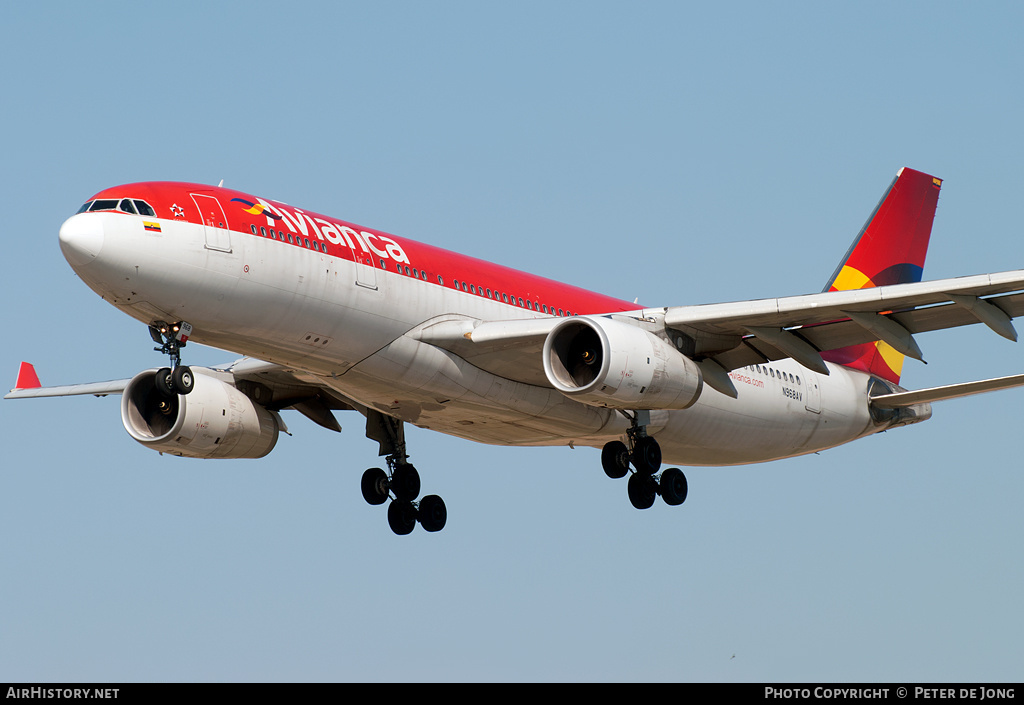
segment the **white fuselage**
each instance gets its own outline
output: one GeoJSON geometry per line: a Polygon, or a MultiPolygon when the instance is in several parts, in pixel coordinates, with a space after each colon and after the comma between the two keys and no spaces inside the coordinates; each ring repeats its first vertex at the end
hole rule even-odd
{"type": "MultiPolygon", "coordinates": [[[[186,320],[194,326],[192,340],[275,363],[315,376],[319,382],[362,404],[416,425],[484,443],[515,445],[601,445],[625,433],[629,421],[617,411],[582,404],[549,387],[518,382],[481,370],[454,354],[405,334],[427,322],[452,316],[491,321],[549,317],[538,311],[527,310],[385,269],[379,269],[287,243],[179,220],[159,219],[160,232],[140,232],[139,217],[110,211],[76,214],[64,224],[60,234],[67,258],[84,282],[108,301],[141,322],[186,320]]],[[[868,402],[869,375],[829,363],[827,377],[786,359],[730,373],[739,396],[734,399],[705,386],[698,400],[686,410],[652,412],[648,432],[658,439],[666,462],[687,465],[725,465],[765,461],[822,450],[886,428],[871,421],[868,402]]]]}

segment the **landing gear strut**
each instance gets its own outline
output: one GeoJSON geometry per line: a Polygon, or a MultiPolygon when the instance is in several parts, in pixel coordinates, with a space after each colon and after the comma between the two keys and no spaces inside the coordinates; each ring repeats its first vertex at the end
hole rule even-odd
{"type": "Polygon", "coordinates": [[[630,418],[631,426],[627,433],[628,445],[619,440],[611,441],[604,446],[602,452],[602,468],[611,479],[620,479],[629,473],[631,464],[635,469],[629,479],[627,489],[631,504],[638,509],[646,509],[652,507],[657,495],[661,495],[664,501],[671,506],[682,504],[687,497],[687,482],[684,474],[677,468],[666,469],[660,476],[656,474],[660,468],[662,459],[660,447],[656,440],[645,432],[650,420],[649,411],[636,411],[630,418]]]}
{"type": "Polygon", "coordinates": [[[172,367],[159,369],[154,377],[154,383],[158,390],[166,396],[172,396],[176,394],[188,395],[194,387],[194,377],[190,368],[181,364],[180,348],[185,347],[193,326],[186,322],[180,322],[169,324],[163,321],[156,321],[149,326],[149,331],[152,339],[161,346],[153,349],[170,356],[172,367]]]}
{"type": "Polygon", "coordinates": [[[444,502],[438,495],[429,495],[416,502],[421,486],[418,470],[407,460],[403,422],[370,409],[367,413],[367,436],[380,442],[381,455],[386,455],[388,472],[380,468],[372,468],[365,471],[362,477],[361,488],[364,499],[371,505],[381,505],[393,497],[387,511],[389,525],[395,534],[406,535],[414,529],[417,522],[428,532],[440,531],[446,524],[447,514],[444,502]]]}

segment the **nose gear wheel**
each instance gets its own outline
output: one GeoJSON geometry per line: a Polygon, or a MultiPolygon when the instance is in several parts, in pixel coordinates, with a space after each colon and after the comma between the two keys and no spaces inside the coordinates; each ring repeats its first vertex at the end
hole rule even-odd
{"type": "Polygon", "coordinates": [[[154,321],[149,327],[151,338],[161,346],[153,349],[168,355],[171,361],[171,367],[159,369],[154,377],[156,386],[160,392],[167,396],[172,396],[176,394],[187,395],[194,389],[194,376],[190,368],[181,364],[181,358],[180,351],[187,343],[192,327],[189,323],[181,321],[173,324],[169,324],[163,321],[154,321]]]}

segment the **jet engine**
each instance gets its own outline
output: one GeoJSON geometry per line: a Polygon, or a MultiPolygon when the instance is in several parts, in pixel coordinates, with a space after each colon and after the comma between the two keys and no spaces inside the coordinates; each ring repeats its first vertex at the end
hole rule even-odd
{"type": "Polygon", "coordinates": [[[696,364],[673,348],[670,344],[648,331],[636,326],[607,318],[572,317],[564,320],[554,327],[546,338],[543,350],[543,365],[548,381],[558,390],[567,396],[588,405],[627,410],[683,409],[692,405],[700,395],[703,385],[702,375],[696,364]]]}
{"type": "Polygon", "coordinates": [[[194,376],[194,388],[189,395],[169,394],[158,387],[155,381],[156,370],[148,370],[137,375],[129,382],[122,395],[121,412],[124,427],[136,441],[156,451],[185,457],[206,458],[261,458],[276,446],[280,428],[276,414],[257,404],[233,386],[213,377],[199,373],[194,376]]]}

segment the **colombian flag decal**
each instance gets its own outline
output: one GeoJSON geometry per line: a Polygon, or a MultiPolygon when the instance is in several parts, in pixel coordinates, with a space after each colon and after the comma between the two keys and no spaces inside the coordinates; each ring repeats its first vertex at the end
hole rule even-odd
{"type": "Polygon", "coordinates": [[[155,232],[162,232],[161,227],[159,223],[153,222],[144,221],[144,227],[146,231],[155,232]]]}

